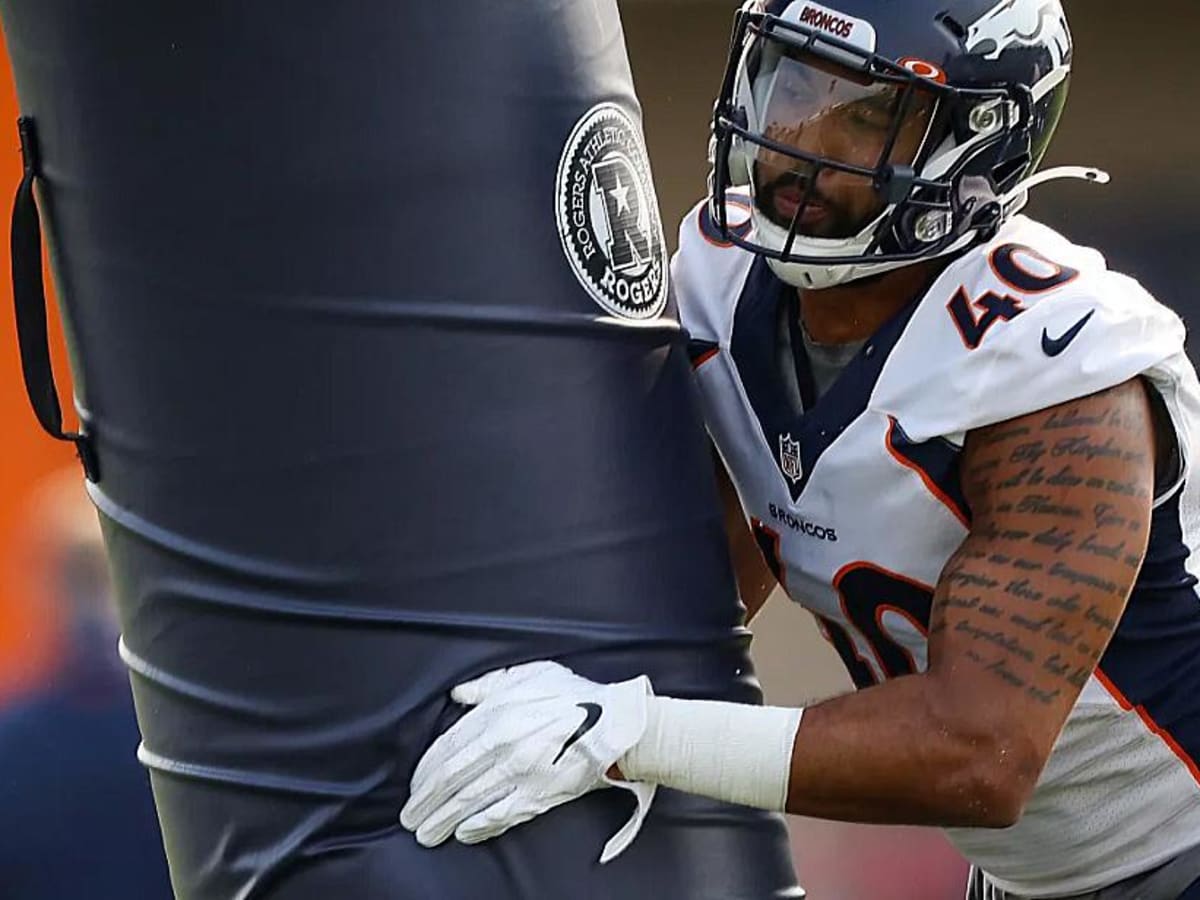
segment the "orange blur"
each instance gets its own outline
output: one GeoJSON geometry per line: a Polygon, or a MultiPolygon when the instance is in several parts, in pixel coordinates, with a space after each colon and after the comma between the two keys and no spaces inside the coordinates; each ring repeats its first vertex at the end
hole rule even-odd
{"type": "MultiPolygon", "coordinates": [[[[73,448],[52,439],[40,429],[26,395],[17,344],[12,300],[10,259],[7,240],[0,254],[0,389],[0,435],[4,441],[0,453],[0,701],[36,682],[54,663],[55,622],[36,579],[33,558],[38,551],[27,529],[19,526],[27,518],[35,484],[52,471],[70,465],[74,460],[73,448]]],[[[18,106],[9,65],[0,65],[0,199],[7,233],[12,200],[21,177],[21,158],[16,126],[18,106]]],[[[70,380],[61,325],[52,303],[50,322],[55,371],[60,397],[70,398],[70,380]]],[[[67,410],[68,421],[73,421],[73,414],[67,410]]]]}

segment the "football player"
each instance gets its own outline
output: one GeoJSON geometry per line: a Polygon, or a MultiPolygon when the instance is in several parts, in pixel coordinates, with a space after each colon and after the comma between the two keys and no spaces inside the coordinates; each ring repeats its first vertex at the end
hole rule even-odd
{"type": "Polygon", "coordinates": [[[771,0],[741,9],[714,124],[711,197],[684,219],[672,274],[710,432],[732,486],[729,520],[744,602],[753,614],[775,582],[814,614],[860,690],[799,710],[655,696],[647,679],[598,685],[546,660],[491,673],[455,689],[454,699],[474,708],[432,745],[418,767],[401,821],[424,843],[483,841],[579,795],[621,781],[649,783],[768,809],[848,821],[940,825],[972,864],[971,898],[1200,898],[1200,605],[1192,555],[1197,541],[1197,484],[1191,476],[1200,395],[1179,319],[1133,280],[1108,269],[1101,255],[1020,214],[1032,186],[1054,177],[1107,178],[1084,167],[1038,171],[1066,99],[1073,42],[1059,0],[828,0],[771,0]]]}

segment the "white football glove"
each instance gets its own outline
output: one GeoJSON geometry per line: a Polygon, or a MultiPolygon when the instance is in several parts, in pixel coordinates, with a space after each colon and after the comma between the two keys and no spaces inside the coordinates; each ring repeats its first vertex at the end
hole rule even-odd
{"type": "Polygon", "coordinates": [[[599,684],[581,677],[557,663],[540,661],[494,671],[455,688],[450,695],[456,702],[475,707],[432,743],[419,762],[412,777],[410,797],[400,814],[400,822],[423,846],[434,847],[453,835],[466,844],[479,843],[598,788],[613,786],[631,790],[638,800],[633,817],[607,843],[599,860],[603,863],[615,858],[634,840],[648,811],[656,789],[654,784],[616,781],[605,774],[642,736],[646,727],[648,698],[652,696],[650,682],[643,676],[616,684],[599,684]]]}

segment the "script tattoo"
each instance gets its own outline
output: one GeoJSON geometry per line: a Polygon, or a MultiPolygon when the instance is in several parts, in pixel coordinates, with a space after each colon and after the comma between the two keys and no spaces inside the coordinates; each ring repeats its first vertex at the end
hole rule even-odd
{"type": "Polygon", "coordinates": [[[1035,703],[1066,712],[1086,682],[1113,633],[1144,556],[1153,488],[1153,425],[1144,386],[1135,380],[1092,396],[971,433],[962,458],[962,483],[973,517],[971,534],[947,564],[938,586],[930,632],[932,666],[942,657],[958,660],[957,666],[975,666],[991,691],[1018,691],[1035,703]]]}

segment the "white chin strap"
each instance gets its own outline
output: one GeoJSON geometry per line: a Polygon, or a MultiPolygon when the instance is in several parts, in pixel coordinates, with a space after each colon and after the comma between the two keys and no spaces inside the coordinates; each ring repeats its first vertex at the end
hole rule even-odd
{"type": "MultiPolygon", "coordinates": [[[[888,210],[853,237],[837,239],[817,238],[797,236],[792,244],[809,262],[791,262],[768,258],[768,265],[783,282],[805,290],[820,290],[909,264],[904,262],[861,263],[852,265],[823,265],[818,261],[822,256],[831,258],[862,255],[870,245],[873,234],[888,210]]],[[[787,230],[768,219],[755,205],[751,214],[756,232],[764,245],[782,248],[787,244],[787,230]]]]}
{"type": "Polygon", "coordinates": [[[788,284],[803,290],[822,290],[914,264],[915,260],[874,263],[864,263],[852,265],[831,265],[825,266],[808,263],[789,262],[768,258],[766,262],[779,279],[788,284]]]}
{"type": "MultiPolygon", "coordinates": [[[[790,262],[767,258],[768,265],[780,280],[803,290],[821,290],[901,268],[926,260],[955,253],[971,244],[977,236],[971,231],[938,254],[905,261],[864,262],[848,265],[823,265],[815,260],[821,255],[853,255],[858,243],[865,249],[875,228],[869,227],[866,232],[848,240],[832,241],[798,237],[793,244],[803,246],[808,253],[809,262],[790,262]]],[[[1031,189],[1046,182],[1067,178],[1083,180],[1096,184],[1107,184],[1111,179],[1107,172],[1093,167],[1063,166],[1039,172],[1021,181],[999,199],[1002,209],[1002,220],[1006,220],[1025,206],[1031,189]]],[[[755,210],[751,213],[759,235],[774,237],[782,248],[787,234],[755,210]]]]}
{"type": "Polygon", "coordinates": [[[1100,185],[1108,184],[1112,179],[1106,171],[1093,167],[1071,166],[1060,166],[1037,173],[1021,181],[1000,199],[1006,218],[1024,206],[1028,199],[1029,189],[1050,181],[1064,179],[1077,179],[1100,185]]]}

